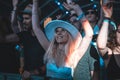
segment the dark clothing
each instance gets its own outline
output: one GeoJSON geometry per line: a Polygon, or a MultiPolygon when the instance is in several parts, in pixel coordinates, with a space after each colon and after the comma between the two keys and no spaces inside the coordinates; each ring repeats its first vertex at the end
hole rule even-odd
{"type": "Polygon", "coordinates": [[[1,43],[0,46],[0,72],[7,73],[18,73],[19,71],[19,60],[18,55],[15,49],[15,47],[16,43],[1,43]]]}
{"type": "Polygon", "coordinates": [[[108,80],[111,80],[120,79],[120,68],[117,64],[115,59],[114,54],[112,54],[109,62],[106,70],[107,72],[107,74],[108,80]]]}
{"type": "Polygon", "coordinates": [[[27,31],[23,31],[23,32],[18,33],[18,35],[20,39],[22,46],[23,44],[24,54],[24,61],[25,59],[24,63],[25,61],[24,69],[29,71],[33,71],[35,69],[40,69],[41,66],[43,66],[43,58],[45,51],[41,46],[36,37],[34,35],[33,37],[31,33],[27,31]]]}

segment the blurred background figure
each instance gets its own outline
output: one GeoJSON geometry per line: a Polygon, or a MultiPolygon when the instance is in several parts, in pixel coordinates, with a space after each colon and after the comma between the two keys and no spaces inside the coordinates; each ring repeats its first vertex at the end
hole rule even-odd
{"type": "MultiPolygon", "coordinates": [[[[74,76],[74,80],[84,79],[85,80],[90,80],[90,79],[94,80],[98,80],[99,78],[99,70],[100,72],[99,67],[99,56],[97,51],[93,44],[90,44],[88,49],[85,54],[81,59],[78,64],[75,70],[74,76]],[[87,78],[86,76],[87,74],[87,78]]],[[[71,12],[69,20],[83,35],[84,33],[83,29],[82,31],[82,26],[78,19],[79,18],[82,16],[76,14],[79,13],[79,5],[74,2],[69,3],[71,4],[65,4],[67,3],[62,4],[67,8],[65,9],[70,10],[70,14],[71,12]]],[[[92,21],[93,21],[95,21],[95,22],[95,26],[97,22],[96,21],[97,20],[95,18],[98,16],[94,14],[96,14],[97,13],[93,12],[95,13],[90,15],[94,15],[89,18],[92,18],[90,19],[89,19],[86,17],[90,23],[91,25],[92,21]],[[95,20],[93,20],[94,19],[95,19],[95,20]]],[[[87,8],[89,7],[90,10],[93,10],[93,7],[88,6],[87,8]]],[[[98,29],[96,32],[98,33],[99,28],[97,25],[98,29]]],[[[92,28],[94,28],[93,25],[92,28]]],[[[84,13],[85,15],[85,12],[84,13]]]]}
{"type": "Polygon", "coordinates": [[[10,24],[11,26],[10,19],[9,20],[7,15],[6,17],[4,16],[0,16],[0,72],[9,73],[18,73],[19,65],[18,53],[17,52],[15,49],[15,47],[17,43],[18,38],[14,38],[14,36],[13,38],[14,34],[12,34],[12,29],[9,27],[11,27],[10,24]]]}
{"type": "MultiPolygon", "coordinates": [[[[43,60],[39,59],[38,58],[44,57],[43,56],[48,46],[45,46],[46,43],[45,43],[44,39],[42,39],[40,45],[37,45],[41,48],[38,51],[38,47],[34,49],[38,43],[39,42],[36,38],[35,34],[32,29],[31,18],[32,11],[31,11],[33,0],[4,0],[0,2],[0,50],[1,54],[0,59],[0,72],[16,73],[20,73],[21,74],[25,71],[27,74],[29,78],[30,76],[30,75],[34,73],[38,75],[39,73],[44,72],[41,74],[45,75],[45,67],[39,68],[36,70],[32,70],[31,72],[31,69],[25,68],[26,64],[25,62],[30,63],[30,59],[32,64],[29,65],[32,65],[39,64],[39,63],[44,65],[43,60]],[[32,57],[32,55],[30,56],[26,55],[29,53],[34,54],[31,52],[38,52],[36,51],[43,53],[37,55],[42,57],[35,58],[32,57]],[[18,46],[22,46],[22,51],[17,51],[16,47],[18,46]],[[36,59],[38,59],[38,64],[37,62],[33,63],[36,59]],[[36,44],[32,44],[35,40],[36,44]],[[34,48],[31,46],[35,46],[34,48]],[[19,54],[23,53],[23,55],[19,54]],[[27,57],[27,59],[23,58],[27,57]],[[30,4],[29,6],[27,5],[30,4]],[[27,37],[29,36],[30,38],[27,37]],[[25,41],[26,38],[26,43],[25,41]],[[2,62],[5,61],[4,63],[2,62]],[[13,63],[12,65],[10,64],[13,63]]],[[[89,65],[97,62],[95,61],[100,61],[100,78],[102,80],[106,78],[101,78],[101,77],[105,76],[106,72],[103,71],[105,71],[105,67],[103,59],[101,55],[94,55],[92,54],[96,54],[97,47],[96,43],[96,39],[97,37],[102,24],[101,21],[104,21],[104,17],[102,9],[100,4],[100,0],[39,0],[38,3],[38,7],[40,8],[41,12],[39,12],[40,16],[39,17],[40,21],[38,21],[38,24],[42,27],[38,27],[44,32],[45,25],[51,21],[55,19],[60,20],[68,21],[72,24],[81,32],[83,37],[84,37],[84,33],[81,22],[79,20],[75,20],[81,15],[77,15],[75,10],[73,9],[68,9],[63,5],[66,1],[70,6],[72,1],[76,3],[82,8],[84,13],[92,26],[94,31],[94,35],[91,44],[85,54],[85,56],[83,56],[76,69],[75,73],[81,73],[76,75],[80,78],[77,79],[84,78],[82,77],[89,78],[93,77],[90,75],[92,71],[90,71],[98,68],[91,65],[89,65]],[[87,69],[88,73],[87,72],[88,77],[80,75],[82,73],[83,73],[87,74],[84,72],[85,67],[84,67],[87,63],[87,66],[91,66],[91,68],[87,69]],[[82,67],[83,72],[78,70],[82,69],[78,67],[82,67]],[[102,76],[101,74],[102,71],[102,76]]],[[[110,21],[109,28],[109,32],[113,32],[112,31],[117,29],[116,23],[119,23],[120,11],[120,1],[118,0],[112,1],[114,0],[103,0],[104,6],[107,6],[109,9],[112,5],[113,6],[112,21],[110,21]]],[[[76,10],[79,12],[78,8],[76,10]]]]}
{"type": "Polygon", "coordinates": [[[112,21],[111,17],[112,19],[112,15],[114,7],[112,6],[104,5],[101,3],[103,10],[105,18],[104,19],[100,32],[97,39],[98,49],[100,51],[100,55],[102,56],[105,62],[105,67],[107,78],[107,80],[120,80],[120,76],[119,78],[120,72],[120,63],[119,65],[120,58],[120,54],[119,50],[120,52],[119,45],[119,41],[120,43],[119,38],[120,38],[119,35],[120,35],[119,32],[120,25],[118,25],[118,28],[114,30],[110,31],[109,28],[110,26],[108,25],[110,25],[112,21]]]}
{"type": "Polygon", "coordinates": [[[23,47],[23,56],[21,56],[22,58],[23,64],[20,65],[20,72],[22,75],[23,79],[30,78],[30,75],[36,75],[43,76],[44,78],[45,74],[45,69],[43,61],[43,57],[45,52],[44,47],[41,46],[38,41],[32,29],[32,4],[29,4],[25,6],[24,10],[19,10],[18,3],[20,2],[17,0],[13,0],[13,11],[11,15],[11,22],[12,26],[11,26],[14,33],[15,34],[17,35],[15,37],[19,38],[19,42],[23,47]],[[19,18],[23,19],[21,20],[21,22],[19,18]]]}

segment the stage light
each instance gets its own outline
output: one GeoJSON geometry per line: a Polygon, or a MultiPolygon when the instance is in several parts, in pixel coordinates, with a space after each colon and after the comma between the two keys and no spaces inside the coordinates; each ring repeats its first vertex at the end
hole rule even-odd
{"type": "Polygon", "coordinates": [[[57,1],[57,5],[60,5],[62,3],[58,2],[57,1]]]}
{"type": "Polygon", "coordinates": [[[95,0],[90,0],[92,2],[95,0]]]}
{"type": "Polygon", "coordinates": [[[94,3],[93,8],[97,8],[97,5],[95,4],[94,3]]]}
{"type": "Polygon", "coordinates": [[[67,11],[64,13],[69,14],[69,12],[67,11]]]}

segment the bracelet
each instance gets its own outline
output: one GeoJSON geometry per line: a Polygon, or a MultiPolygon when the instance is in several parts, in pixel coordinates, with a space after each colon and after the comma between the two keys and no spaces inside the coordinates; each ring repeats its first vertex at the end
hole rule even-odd
{"type": "Polygon", "coordinates": [[[110,20],[106,19],[104,19],[103,22],[107,22],[110,23],[110,20]]]}
{"type": "Polygon", "coordinates": [[[104,22],[107,22],[113,26],[116,31],[117,27],[115,23],[109,19],[104,19],[104,22]]]}
{"type": "Polygon", "coordinates": [[[76,20],[79,20],[83,18],[84,17],[84,13],[82,13],[82,14],[78,16],[76,20]]]}
{"type": "Polygon", "coordinates": [[[110,24],[113,25],[114,29],[117,30],[117,28],[116,24],[112,21],[110,21],[110,24]]]}

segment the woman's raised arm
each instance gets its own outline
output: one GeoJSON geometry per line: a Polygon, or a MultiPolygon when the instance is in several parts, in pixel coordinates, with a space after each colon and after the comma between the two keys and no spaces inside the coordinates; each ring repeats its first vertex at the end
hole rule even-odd
{"type": "MultiPolygon", "coordinates": [[[[100,52],[103,57],[104,55],[108,50],[107,46],[108,34],[109,20],[108,19],[104,19],[103,22],[102,26],[99,33],[97,40],[97,45],[100,52]]],[[[108,18],[111,18],[112,14],[112,6],[111,8],[107,8],[107,6],[102,6],[103,12],[104,12],[104,16],[108,18]]]]}
{"type": "Polygon", "coordinates": [[[49,42],[46,37],[44,33],[41,29],[39,23],[39,16],[38,12],[39,14],[38,3],[39,0],[33,0],[33,4],[32,13],[32,27],[35,34],[39,42],[45,50],[47,50],[49,45],[49,42]]]}

